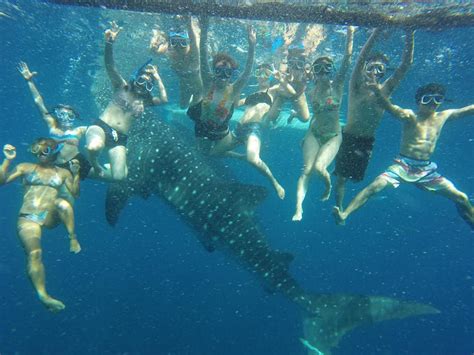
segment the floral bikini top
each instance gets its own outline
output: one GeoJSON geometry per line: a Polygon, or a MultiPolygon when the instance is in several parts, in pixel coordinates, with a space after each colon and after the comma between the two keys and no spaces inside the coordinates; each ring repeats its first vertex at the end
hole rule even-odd
{"type": "Polygon", "coordinates": [[[222,98],[217,105],[213,104],[213,100],[215,89],[214,85],[209,92],[206,98],[203,99],[202,104],[203,115],[202,116],[207,123],[212,125],[221,126],[227,124],[230,120],[233,114],[234,110],[234,103],[231,104],[230,108],[227,108],[226,105],[228,103],[230,95],[230,89],[226,87],[222,98]]]}

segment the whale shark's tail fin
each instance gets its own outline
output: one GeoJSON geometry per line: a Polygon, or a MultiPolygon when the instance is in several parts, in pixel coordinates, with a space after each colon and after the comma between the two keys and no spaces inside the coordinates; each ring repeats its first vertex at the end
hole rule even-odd
{"type": "Polygon", "coordinates": [[[344,335],[357,327],[391,319],[401,319],[413,316],[441,313],[437,309],[429,305],[403,301],[386,297],[355,295],[310,295],[305,297],[310,300],[312,314],[306,313],[303,320],[304,338],[300,339],[304,346],[308,347],[308,355],[327,355],[331,354],[331,349],[337,346],[344,335]]]}
{"type": "Polygon", "coordinates": [[[110,184],[107,190],[105,203],[106,217],[107,222],[112,226],[115,226],[118,221],[121,210],[124,208],[130,195],[129,189],[126,183],[113,183],[115,184],[110,184]]]}

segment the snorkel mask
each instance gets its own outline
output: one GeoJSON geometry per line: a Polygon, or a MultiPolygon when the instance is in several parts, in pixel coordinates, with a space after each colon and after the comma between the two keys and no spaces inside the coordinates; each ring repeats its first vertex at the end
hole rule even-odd
{"type": "Polygon", "coordinates": [[[335,69],[334,63],[328,60],[321,60],[314,63],[313,62],[312,70],[315,75],[327,75],[333,73],[335,69]]]}
{"type": "Polygon", "coordinates": [[[47,160],[51,161],[55,159],[55,157],[59,152],[61,148],[61,145],[51,139],[41,138],[32,143],[29,150],[32,154],[36,156],[41,160],[47,160]]]}
{"type": "Polygon", "coordinates": [[[385,64],[377,61],[378,62],[366,62],[364,69],[367,77],[372,79],[373,78],[379,80],[384,77],[385,74],[387,70],[387,68],[385,64]]]}
{"type": "Polygon", "coordinates": [[[152,58],[150,58],[140,67],[132,74],[130,78],[130,82],[134,87],[138,88],[139,93],[151,92],[153,90],[154,86],[153,78],[151,76],[148,78],[143,77],[143,75],[147,66],[151,64],[152,60],[152,58]]]}
{"type": "Polygon", "coordinates": [[[440,94],[426,94],[422,96],[420,100],[420,104],[425,105],[427,105],[431,103],[432,102],[437,105],[441,105],[444,101],[445,99],[444,95],[440,94]]]}
{"type": "Polygon", "coordinates": [[[234,77],[235,77],[238,72],[238,70],[224,65],[220,65],[213,68],[214,77],[217,79],[224,81],[230,80],[234,77]]]}
{"type": "Polygon", "coordinates": [[[169,45],[173,48],[185,48],[189,45],[190,41],[188,33],[185,31],[180,32],[176,32],[170,31],[169,34],[169,45]]]}
{"type": "Polygon", "coordinates": [[[65,128],[72,128],[76,119],[80,118],[79,115],[71,106],[60,104],[53,108],[52,112],[49,114],[52,114],[56,119],[60,127],[65,128]]]}

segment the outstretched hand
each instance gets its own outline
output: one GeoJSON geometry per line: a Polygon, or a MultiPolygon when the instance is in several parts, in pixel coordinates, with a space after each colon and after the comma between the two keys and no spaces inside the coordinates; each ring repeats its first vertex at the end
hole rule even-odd
{"type": "Polygon", "coordinates": [[[116,38],[122,29],[122,27],[119,27],[117,23],[115,21],[111,21],[110,24],[111,28],[106,30],[105,33],[105,40],[110,43],[113,43],[116,39],[116,38]]]}
{"type": "Polygon", "coordinates": [[[37,76],[37,72],[31,72],[28,66],[25,62],[21,61],[18,66],[18,70],[25,80],[31,80],[36,74],[37,76]]]}
{"type": "Polygon", "coordinates": [[[3,148],[3,153],[6,159],[8,160],[12,160],[16,158],[16,148],[13,146],[9,144],[5,144],[3,148]]]}

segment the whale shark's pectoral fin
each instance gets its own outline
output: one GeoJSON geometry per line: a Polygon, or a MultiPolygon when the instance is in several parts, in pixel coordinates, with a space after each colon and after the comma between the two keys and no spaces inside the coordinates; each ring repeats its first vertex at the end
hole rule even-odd
{"type": "Polygon", "coordinates": [[[207,252],[211,253],[215,251],[216,250],[216,246],[214,242],[210,239],[205,236],[206,235],[198,234],[198,239],[207,252]]]}
{"type": "Polygon", "coordinates": [[[115,226],[118,221],[121,210],[124,208],[130,195],[129,189],[125,183],[116,183],[109,185],[106,195],[105,207],[106,219],[110,226],[115,226]]]}
{"type": "Polygon", "coordinates": [[[305,297],[310,298],[314,314],[307,314],[304,318],[303,322],[305,339],[325,355],[329,355],[332,348],[337,346],[344,335],[359,326],[366,325],[386,320],[395,319],[401,319],[413,316],[441,313],[437,309],[429,305],[403,301],[386,297],[355,295],[310,295],[305,297]]]}

